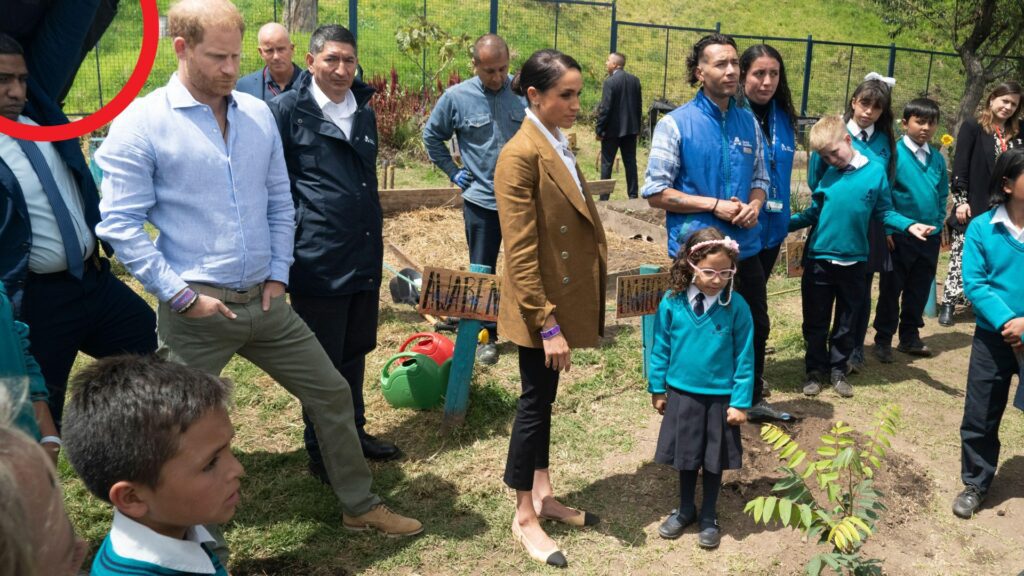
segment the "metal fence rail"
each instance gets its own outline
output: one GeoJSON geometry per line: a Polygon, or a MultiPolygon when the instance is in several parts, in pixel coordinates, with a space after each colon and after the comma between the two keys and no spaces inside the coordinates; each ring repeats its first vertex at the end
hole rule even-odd
{"type": "MultiPolygon", "coordinates": [[[[627,68],[643,81],[645,108],[656,98],[682,104],[695,93],[686,81],[685,59],[693,43],[703,35],[723,28],[696,28],[618,20],[615,0],[319,0],[318,21],[348,24],[358,38],[360,62],[367,76],[388,76],[394,67],[403,85],[414,90],[433,88],[431,77],[438,66],[436,54],[413,59],[398,51],[394,33],[418,16],[439,24],[452,35],[466,34],[472,37],[495,31],[507,39],[512,49],[512,70],[518,68],[529,54],[540,48],[553,47],[573,55],[584,68],[583,108],[592,109],[599,100],[607,52],[618,51],[628,55],[627,68]]],[[[840,112],[863,76],[872,70],[897,78],[893,106],[896,114],[909,99],[927,94],[941,103],[944,120],[951,122],[963,89],[964,70],[957,54],[884,45],[857,44],[805,38],[734,35],[740,51],[755,43],[771,43],[783,56],[794,101],[804,117],[840,112]]],[[[64,108],[72,114],[88,114],[103,105],[128,80],[139,52],[142,29],[138,4],[122,3],[117,18],[83,65],[64,108]]],[[[265,22],[283,19],[291,0],[235,0],[246,18],[247,30],[244,41],[243,74],[263,66],[256,52],[256,29],[265,22]]],[[[170,43],[162,40],[154,68],[145,92],[164,84],[177,65],[170,43]]],[[[297,60],[301,62],[309,34],[293,33],[297,60]]],[[[464,77],[472,73],[467,58],[456,70],[464,77]]],[[[171,0],[160,0],[160,9],[165,11],[171,0]]]]}

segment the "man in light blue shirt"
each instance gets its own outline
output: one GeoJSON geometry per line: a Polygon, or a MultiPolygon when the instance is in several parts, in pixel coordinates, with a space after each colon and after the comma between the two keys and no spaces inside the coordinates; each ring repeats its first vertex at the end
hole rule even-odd
{"type": "MultiPolygon", "coordinates": [[[[498,156],[505,143],[515,134],[525,117],[526,101],[512,91],[508,74],[509,50],[505,41],[497,35],[489,34],[480,37],[473,45],[473,60],[476,76],[446,90],[435,106],[423,131],[423,139],[430,159],[462,190],[464,219],[471,263],[490,266],[494,272],[501,241],[501,233],[494,194],[493,176],[498,156]],[[457,166],[445,142],[456,136],[463,166],[457,166]]],[[[497,361],[496,328],[493,323],[487,326],[490,335],[489,342],[477,351],[477,359],[490,365],[497,361]]]]}
{"type": "Polygon", "coordinates": [[[293,258],[294,211],[280,135],[270,110],[260,99],[235,91],[244,23],[235,6],[226,0],[182,0],[168,12],[168,25],[179,64],[167,85],[134,102],[114,123],[96,158],[104,173],[99,236],[114,245],[126,267],[160,302],[157,317],[159,355],[218,375],[236,352],[254,363],[298,397],[317,429],[326,470],[343,511],[343,526],[357,531],[372,528],[392,536],[408,536],[423,531],[420,522],[392,513],[371,490],[372,476],[364,458],[354,424],[352,398],[348,383],[337,371],[311,331],[286,302],[284,294],[293,258]],[[155,243],[143,226],[147,221],[160,231],[155,243]]]}

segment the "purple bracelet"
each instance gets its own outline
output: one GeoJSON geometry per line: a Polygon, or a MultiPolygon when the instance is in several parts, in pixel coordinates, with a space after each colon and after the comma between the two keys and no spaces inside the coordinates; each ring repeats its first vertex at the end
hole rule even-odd
{"type": "Polygon", "coordinates": [[[541,330],[540,335],[543,340],[549,340],[561,333],[560,326],[557,324],[551,328],[547,330],[541,330]]]}
{"type": "Polygon", "coordinates": [[[188,310],[198,297],[198,293],[190,287],[186,287],[179,295],[175,297],[168,303],[171,310],[177,313],[183,313],[188,310]]]}

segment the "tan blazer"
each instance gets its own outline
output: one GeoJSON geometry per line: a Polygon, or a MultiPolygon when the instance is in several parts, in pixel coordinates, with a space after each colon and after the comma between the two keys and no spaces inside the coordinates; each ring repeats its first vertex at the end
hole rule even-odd
{"type": "Polygon", "coordinates": [[[504,273],[502,278],[498,330],[502,336],[521,346],[539,348],[543,346],[539,333],[548,315],[554,313],[570,347],[595,347],[604,330],[607,245],[603,227],[585,181],[580,173],[584,194],[580,193],[572,176],[541,130],[530,118],[526,118],[517,133],[502,149],[496,167],[494,185],[504,246],[504,273]]]}

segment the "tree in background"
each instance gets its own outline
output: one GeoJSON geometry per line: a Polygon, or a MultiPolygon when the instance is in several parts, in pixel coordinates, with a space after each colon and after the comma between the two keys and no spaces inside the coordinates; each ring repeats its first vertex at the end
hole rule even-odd
{"type": "Polygon", "coordinates": [[[287,4],[285,25],[290,32],[305,32],[310,33],[314,31],[317,26],[318,6],[318,0],[286,0],[287,4]]]}
{"type": "Polygon", "coordinates": [[[954,133],[958,130],[962,120],[974,114],[984,94],[986,86],[993,82],[1017,77],[1024,69],[1020,57],[1024,49],[1024,0],[872,0],[882,8],[883,19],[890,27],[890,36],[894,38],[909,30],[930,27],[943,37],[960,57],[965,70],[965,87],[954,122],[954,133]]]}

